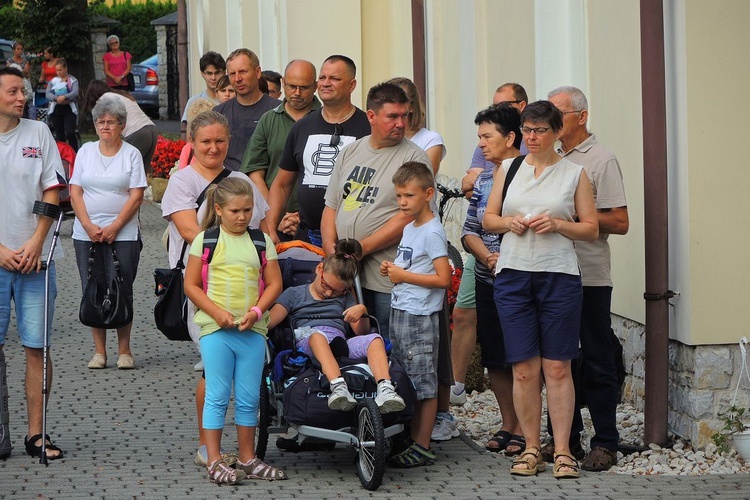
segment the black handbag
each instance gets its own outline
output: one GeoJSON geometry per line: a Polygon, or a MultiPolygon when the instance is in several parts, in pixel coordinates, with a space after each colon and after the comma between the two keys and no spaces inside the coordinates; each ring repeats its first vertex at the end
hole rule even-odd
{"type": "Polygon", "coordinates": [[[79,319],[83,325],[95,328],[111,329],[125,326],[132,322],[133,316],[132,304],[128,300],[125,294],[122,276],[120,270],[120,262],[114,249],[111,250],[114,265],[115,275],[108,285],[105,279],[98,281],[92,273],[97,248],[101,248],[101,243],[95,243],[90,247],[87,272],[87,281],[80,304],[79,313],[79,319]]]}
{"type": "Polygon", "coordinates": [[[155,294],[158,298],[154,310],[154,316],[157,329],[165,335],[171,341],[187,341],[191,340],[188,329],[188,315],[187,298],[184,292],[183,260],[187,245],[185,241],[177,266],[172,269],[160,268],[154,269],[155,289],[155,294]]]}

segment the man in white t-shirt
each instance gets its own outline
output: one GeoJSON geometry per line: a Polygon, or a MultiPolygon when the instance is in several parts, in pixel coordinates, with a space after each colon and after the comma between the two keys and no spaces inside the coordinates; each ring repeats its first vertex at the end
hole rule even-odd
{"type": "MultiPolygon", "coordinates": [[[[40,457],[42,443],[43,397],[42,385],[43,371],[45,273],[41,268],[50,247],[52,218],[33,215],[33,202],[40,201],[57,205],[59,201],[59,190],[65,186],[62,163],[54,140],[46,124],[21,118],[25,102],[23,74],[15,68],[2,68],[0,72],[0,159],[0,176],[4,181],[0,186],[0,385],[0,459],[8,458],[12,450],[8,430],[9,417],[4,346],[10,321],[11,301],[15,304],[17,328],[26,359],[25,389],[28,417],[28,433],[25,440],[27,454],[40,457]]],[[[56,292],[54,262],[50,262],[50,324],[53,315],[56,292]]],[[[47,438],[46,454],[48,459],[62,458],[64,453],[47,438]]],[[[51,390],[52,376],[52,360],[48,359],[47,394],[51,390]]],[[[58,248],[56,256],[62,255],[58,248]]]]}

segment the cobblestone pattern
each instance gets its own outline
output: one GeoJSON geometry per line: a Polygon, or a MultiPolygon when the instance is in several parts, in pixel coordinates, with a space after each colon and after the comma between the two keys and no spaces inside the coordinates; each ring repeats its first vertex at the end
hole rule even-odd
{"type": "MultiPolygon", "coordinates": [[[[511,459],[488,453],[464,437],[433,446],[439,458],[432,466],[408,470],[388,468],[381,489],[371,493],[360,487],[351,451],[341,445],[331,452],[290,454],[280,452],[271,441],[267,457],[268,462],[286,469],[291,479],[279,482],[247,481],[236,487],[218,487],[207,480],[205,471],[192,464],[197,443],[193,389],[199,375],[192,370],[198,356],[191,343],[170,343],[154,329],[151,311],[154,303],[151,269],[166,265],[166,256],[158,241],[165,226],[157,206],[147,202],[140,211],[145,244],[135,285],[135,318],[132,345],[138,368],[127,372],[112,368],[116,358],[114,333],[108,337],[109,369],[94,371],[85,368],[94,348],[89,331],[76,320],[81,290],[70,237],[71,222],[64,224],[62,242],[67,257],[58,261],[58,295],[52,341],[54,383],[48,411],[48,433],[66,452],[66,457],[45,467],[23,452],[26,416],[23,394],[24,357],[13,322],[5,349],[8,365],[13,455],[0,463],[0,498],[26,499],[241,498],[345,498],[494,499],[500,495],[516,498],[582,498],[615,499],[630,498],[737,499],[750,497],[750,476],[744,473],[726,476],[670,477],[583,473],[579,480],[557,481],[548,470],[536,478],[515,478],[508,473],[511,459]]],[[[236,449],[235,431],[228,425],[223,444],[229,450],[236,449]]],[[[233,421],[231,409],[226,422],[233,421]]]]}

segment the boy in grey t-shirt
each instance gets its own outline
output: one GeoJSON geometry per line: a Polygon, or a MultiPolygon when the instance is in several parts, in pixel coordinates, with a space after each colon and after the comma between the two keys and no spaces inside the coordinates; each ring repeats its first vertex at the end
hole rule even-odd
{"type": "Polygon", "coordinates": [[[451,271],[447,255],[447,240],[442,225],[435,217],[430,207],[430,202],[434,194],[434,179],[431,171],[426,164],[418,162],[407,162],[398,169],[393,178],[400,211],[416,220],[405,227],[395,262],[383,261],[380,268],[381,275],[387,276],[394,285],[392,292],[390,330],[393,352],[405,364],[407,372],[415,386],[418,400],[412,425],[410,446],[390,459],[392,464],[399,467],[411,467],[431,464],[435,458],[429,447],[437,410],[437,372],[439,325],[439,312],[442,308],[445,288],[451,283],[451,271]]]}

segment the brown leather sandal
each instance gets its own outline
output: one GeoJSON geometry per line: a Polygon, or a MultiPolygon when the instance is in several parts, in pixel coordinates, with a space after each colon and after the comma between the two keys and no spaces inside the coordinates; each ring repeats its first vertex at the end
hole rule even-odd
{"type": "Polygon", "coordinates": [[[512,475],[527,476],[533,476],[540,472],[543,472],[546,468],[546,463],[541,458],[541,450],[537,447],[528,447],[521,455],[515,458],[511,467],[510,472],[512,475]],[[516,468],[519,466],[524,466],[527,468],[516,468]]]}
{"type": "Polygon", "coordinates": [[[553,476],[558,479],[567,478],[579,478],[579,465],[574,456],[566,452],[557,452],[554,456],[554,460],[553,476]]]}

